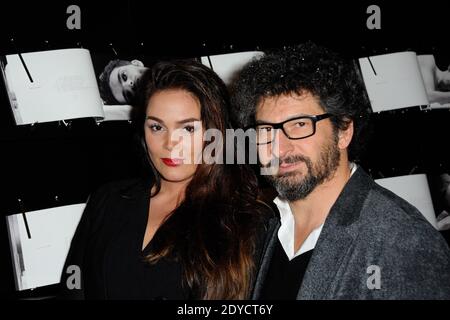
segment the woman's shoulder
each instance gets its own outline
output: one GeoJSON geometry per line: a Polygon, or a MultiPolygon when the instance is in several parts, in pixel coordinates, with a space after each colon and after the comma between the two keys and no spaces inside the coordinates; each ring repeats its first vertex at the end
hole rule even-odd
{"type": "Polygon", "coordinates": [[[99,187],[95,188],[93,192],[91,192],[87,200],[82,219],[92,230],[95,230],[104,223],[107,216],[109,216],[117,211],[117,204],[124,200],[135,198],[141,189],[144,196],[145,181],[137,178],[133,179],[116,180],[101,184],[99,187]]]}
{"type": "Polygon", "coordinates": [[[147,184],[144,179],[136,178],[118,180],[107,182],[102,184],[91,192],[87,200],[86,212],[95,212],[90,215],[92,215],[100,217],[102,212],[107,208],[113,208],[115,204],[123,199],[132,199],[140,195],[143,196],[146,191],[147,184]]]}
{"type": "Polygon", "coordinates": [[[117,180],[107,182],[102,184],[98,187],[91,193],[90,198],[97,198],[106,196],[111,197],[133,198],[138,194],[149,190],[150,183],[146,180],[142,178],[129,178],[125,179],[117,180]]]}

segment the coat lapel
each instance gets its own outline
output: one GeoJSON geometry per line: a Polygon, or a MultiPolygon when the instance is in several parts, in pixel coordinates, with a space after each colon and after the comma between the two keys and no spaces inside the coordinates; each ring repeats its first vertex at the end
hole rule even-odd
{"type": "Polygon", "coordinates": [[[347,234],[344,228],[338,228],[332,231],[328,230],[322,230],[323,234],[321,235],[314,251],[307,269],[300,289],[297,296],[297,300],[311,300],[324,299],[329,287],[336,275],[348,250],[350,249],[353,239],[352,237],[347,234]]]}
{"type": "Polygon", "coordinates": [[[356,236],[355,223],[358,219],[366,198],[374,182],[359,166],[346,185],[330,211],[319,238],[307,269],[300,289],[296,299],[326,299],[329,288],[335,278],[337,273],[343,262],[346,255],[349,251],[356,236]]]}

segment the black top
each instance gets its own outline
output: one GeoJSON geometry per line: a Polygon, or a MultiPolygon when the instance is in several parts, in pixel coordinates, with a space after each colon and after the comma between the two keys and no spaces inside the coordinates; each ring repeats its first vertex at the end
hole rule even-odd
{"type": "Polygon", "coordinates": [[[261,294],[260,299],[265,300],[295,300],[299,290],[311,256],[314,250],[310,250],[296,257],[290,261],[289,260],[278,238],[273,254],[261,294]]]}
{"type": "Polygon", "coordinates": [[[117,237],[109,249],[106,255],[105,260],[106,291],[108,299],[154,299],[159,300],[188,299],[188,294],[182,287],[182,269],[180,263],[175,262],[174,259],[164,258],[160,259],[156,264],[150,264],[145,261],[144,257],[151,247],[152,241],[142,250],[142,245],[148,217],[147,212],[141,211],[133,214],[130,220],[117,237]]]}
{"type": "MultiPolygon", "coordinates": [[[[143,179],[136,179],[109,183],[100,188],[91,195],[73,238],[69,252],[62,273],[60,298],[65,299],[186,299],[195,297],[194,292],[185,292],[182,287],[182,266],[169,257],[160,259],[155,265],[149,265],[142,259],[156,239],[155,237],[143,251],[142,244],[147,222],[150,198],[149,191],[151,186],[150,181],[143,179]],[[79,272],[69,271],[74,266],[78,266],[79,272]],[[76,279],[80,279],[78,287],[76,279]]],[[[261,227],[267,228],[264,222],[261,227]]],[[[261,205],[260,211],[266,207],[261,205]]],[[[181,219],[178,223],[185,223],[181,219]]],[[[185,236],[179,233],[180,238],[185,236]]]]}
{"type": "Polygon", "coordinates": [[[180,264],[169,258],[162,258],[153,266],[144,261],[145,254],[150,248],[152,241],[142,251],[142,245],[147,222],[150,197],[148,191],[150,187],[148,182],[139,179],[115,182],[105,185],[91,195],[71,243],[71,247],[62,273],[60,299],[185,299],[190,296],[182,290],[182,269],[180,264]],[[68,271],[70,266],[79,266],[81,281],[79,287],[73,287],[78,274],[68,271]]]}

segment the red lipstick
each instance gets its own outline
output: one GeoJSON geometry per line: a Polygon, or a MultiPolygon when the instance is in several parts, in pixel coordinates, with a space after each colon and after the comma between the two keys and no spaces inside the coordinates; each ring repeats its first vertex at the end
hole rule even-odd
{"type": "Polygon", "coordinates": [[[166,164],[167,166],[174,167],[181,165],[183,162],[183,160],[181,159],[162,158],[161,159],[165,165],[166,164]]]}

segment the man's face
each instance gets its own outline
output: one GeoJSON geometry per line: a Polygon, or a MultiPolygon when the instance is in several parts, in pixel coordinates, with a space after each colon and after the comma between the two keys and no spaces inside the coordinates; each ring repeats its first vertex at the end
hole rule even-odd
{"type": "Polygon", "coordinates": [[[140,78],[147,68],[143,66],[142,62],[137,60],[133,60],[130,64],[122,66],[116,68],[110,73],[109,84],[112,93],[115,98],[119,103],[123,104],[130,103],[134,96],[136,87],[140,78]]]}
{"type": "MultiPolygon", "coordinates": [[[[278,156],[279,160],[278,172],[271,176],[267,176],[268,179],[278,191],[280,198],[292,201],[303,199],[309,195],[317,186],[331,178],[339,165],[340,155],[340,150],[338,146],[338,134],[334,130],[329,118],[316,123],[316,131],[314,135],[303,139],[295,140],[290,139],[280,130],[276,131],[274,143],[258,146],[259,157],[262,167],[267,166],[272,159],[278,156]],[[278,142],[278,155],[277,155],[274,147],[278,142]]],[[[291,118],[307,115],[317,115],[325,113],[316,98],[308,93],[300,96],[296,94],[278,96],[264,99],[257,107],[256,120],[262,122],[278,123],[291,118]]]]}

